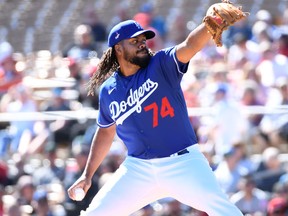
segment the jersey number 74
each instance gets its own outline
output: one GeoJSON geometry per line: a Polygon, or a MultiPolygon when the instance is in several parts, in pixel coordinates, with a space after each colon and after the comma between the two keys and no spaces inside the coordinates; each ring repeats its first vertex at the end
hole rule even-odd
{"type": "Polygon", "coordinates": [[[151,104],[144,107],[144,109],[146,112],[152,110],[153,118],[153,128],[157,127],[159,123],[159,116],[163,118],[168,117],[166,116],[174,117],[174,109],[171,105],[167,97],[163,97],[161,101],[160,109],[160,113],[159,111],[159,107],[157,103],[155,102],[151,104]]]}

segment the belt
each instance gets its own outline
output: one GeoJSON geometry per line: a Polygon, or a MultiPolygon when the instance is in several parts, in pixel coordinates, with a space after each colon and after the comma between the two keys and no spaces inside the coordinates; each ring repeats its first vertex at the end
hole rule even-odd
{"type": "Polygon", "coordinates": [[[177,156],[178,156],[189,153],[188,149],[186,148],[182,150],[170,155],[170,157],[177,156]]]}

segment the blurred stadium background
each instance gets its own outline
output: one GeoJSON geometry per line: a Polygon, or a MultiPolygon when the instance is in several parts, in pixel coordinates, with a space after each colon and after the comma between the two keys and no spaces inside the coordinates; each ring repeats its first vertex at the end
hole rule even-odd
{"type": "MultiPolygon", "coordinates": [[[[72,40],[74,28],[82,21],[84,8],[95,8],[102,22],[108,25],[114,15],[117,8],[124,6],[129,7],[129,11],[132,16],[139,10],[139,6],[144,2],[141,0],[52,0],[0,0],[0,41],[4,40],[8,40],[18,52],[27,53],[40,50],[48,50],[55,52],[62,49],[65,44],[72,40]]],[[[193,28],[193,23],[199,24],[208,5],[220,1],[210,0],[156,0],[151,2],[158,14],[163,16],[169,21],[170,16],[179,11],[184,14],[187,22],[192,21],[191,27],[193,28]]],[[[243,10],[251,13],[249,19],[253,21],[255,15],[258,10],[263,9],[269,10],[277,22],[278,17],[282,15],[287,4],[287,0],[238,0],[233,2],[243,5],[243,10]]]]}
{"type": "MultiPolygon", "coordinates": [[[[0,111],[0,132],[5,132],[11,123],[32,120],[39,121],[35,126],[38,130],[34,139],[23,149],[19,148],[21,154],[8,153],[0,159],[0,216],[1,216],[1,197],[3,197],[5,209],[20,208],[15,199],[21,198],[22,194],[17,195],[20,177],[25,174],[34,175],[40,175],[35,171],[42,167],[49,169],[58,168],[64,172],[65,178],[60,179],[60,185],[48,184],[49,201],[53,203],[51,209],[58,207],[60,212],[55,216],[75,216],[70,212],[73,206],[79,212],[88,203],[74,203],[67,197],[66,190],[81,173],[81,168],[76,159],[79,155],[83,156],[81,165],[87,156],[87,149],[78,150],[78,146],[88,146],[95,130],[95,120],[98,106],[97,99],[87,97],[85,85],[91,75],[96,69],[94,59],[87,59],[77,62],[72,59],[62,58],[61,53],[69,43],[73,43],[75,28],[85,21],[87,10],[96,12],[99,20],[106,27],[108,33],[111,25],[115,23],[115,17],[120,15],[125,8],[127,18],[131,18],[138,12],[143,3],[149,3],[153,5],[154,13],[163,17],[167,26],[181,13],[181,23],[185,23],[187,31],[192,29],[201,22],[207,9],[211,5],[222,0],[64,0],[0,0],[0,42],[7,41],[12,45],[17,62],[16,67],[23,76],[23,85],[33,90],[32,98],[39,108],[38,112],[20,113],[0,111]],[[60,132],[64,136],[65,140],[56,141],[50,126],[54,120],[66,124],[60,132]],[[47,111],[46,105],[56,101],[55,97],[69,103],[70,109],[47,111]],[[10,187],[3,189],[1,180],[10,187]],[[36,147],[32,144],[39,142],[36,147]]],[[[279,149],[281,154],[276,155],[281,163],[288,167],[288,141],[287,104],[281,104],[274,103],[272,107],[256,104],[241,109],[252,116],[270,114],[281,123],[286,121],[286,126],[279,132],[273,128],[263,133],[258,125],[249,130],[243,139],[248,150],[249,160],[258,165],[263,159],[262,150],[270,145],[275,146],[279,149]]],[[[269,11],[273,19],[274,24],[282,25],[284,12],[288,7],[288,0],[232,0],[237,4],[242,5],[243,10],[250,13],[248,20],[252,26],[256,18],[256,13],[262,9],[269,11]]],[[[228,71],[217,71],[212,61],[214,54],[212,50],[211,62],[194,60],[202,67],[195,76],[196,88],[206,89],[201,84],[204,76],[210,78],[207,83],[213,84],[213,77],[228,71]],[[211,70],[210,76],[204,75],[211,70]]],[[[113,171],[119,161],[115,156],[122,158],[125,154],[122,143],[119,139],[115,139],[116,145],[96,176],[100,178],[99,183],[99,188],[105,180],[100,179],[105,173],[105,169],[113,171]]],[[[198,97],[192,89],[186,88],[187,92],[191,90],[191,105],[188,109],[191,119],[198,129],[203,129],[198,117],[203,116],[205,117],[212,113],[209,107],[197,107],[192,103],[198,97]]],[[[199,130],[201,136],[199,140],[209,147],[202,149],[218,161],[217,155],[213,155],[205,133],[206,131],[199,130]]],[[[0,95],[0,106],[5,101],[4,95],[13,97],[14,91],[0,95]]],[[[229,75],[241,74],[245,76],[245,67],[241,73],[237,70],[229,75]]],[[[276,124],[274,120],[268,120],[268,126],[276,124]]],[[[46,169],[40,177],[46,180],[46,169]]],[[[102,49],[106,48],[106,41],[102,41],[102,49]]],[[[262,91],[262,86],[258,83],[258,90],[262,91]]],[[[286,173],[285,180],[288,180],[287,168],[286,173]]],[[[52,179],[59,176],[57,172],[52,179]]],[[[186,35],[183,31],[175,30],[180,32],[186,35]]],[[[0,82],[2,79],[0,70],[0,82]]],[[[250,70],[254,72],[255,67],[250,70]]],[[[235,91],[232,96],[236,96],[235,91]]]]}

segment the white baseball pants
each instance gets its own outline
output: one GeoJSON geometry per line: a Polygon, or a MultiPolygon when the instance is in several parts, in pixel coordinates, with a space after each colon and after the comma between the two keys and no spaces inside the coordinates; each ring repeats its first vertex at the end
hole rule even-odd
{"type": "Polygon", "coordinates": [[[219,187],[214,175],[204,155],[199,151],[198,144],[189,148],[189,153],[183,155],[170,157],[160,158],[148,160],[139,159],[128,156],[120,167],[100,190],[86,210],[81,212],[81,216],[127,216],[147,205],[157,200],[167,197],[171,197],[176,199],[182,203],[205,212],[210,216],[241,216],[243,215],[228,199],[219,187]]]}

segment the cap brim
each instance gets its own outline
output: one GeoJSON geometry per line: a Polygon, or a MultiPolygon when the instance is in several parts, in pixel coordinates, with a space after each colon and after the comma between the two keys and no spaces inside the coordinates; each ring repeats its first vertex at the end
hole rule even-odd
{"type": "Polygon", "coordinates": [[[144,34],[146,37],[146,39],[150,39],[154,38],[156,34],[155,33],[154,31],[150,30],[143,30],[139,31],[132,35],[131,36],[130,38],[136,37],[142,34],[144,34]]]}

